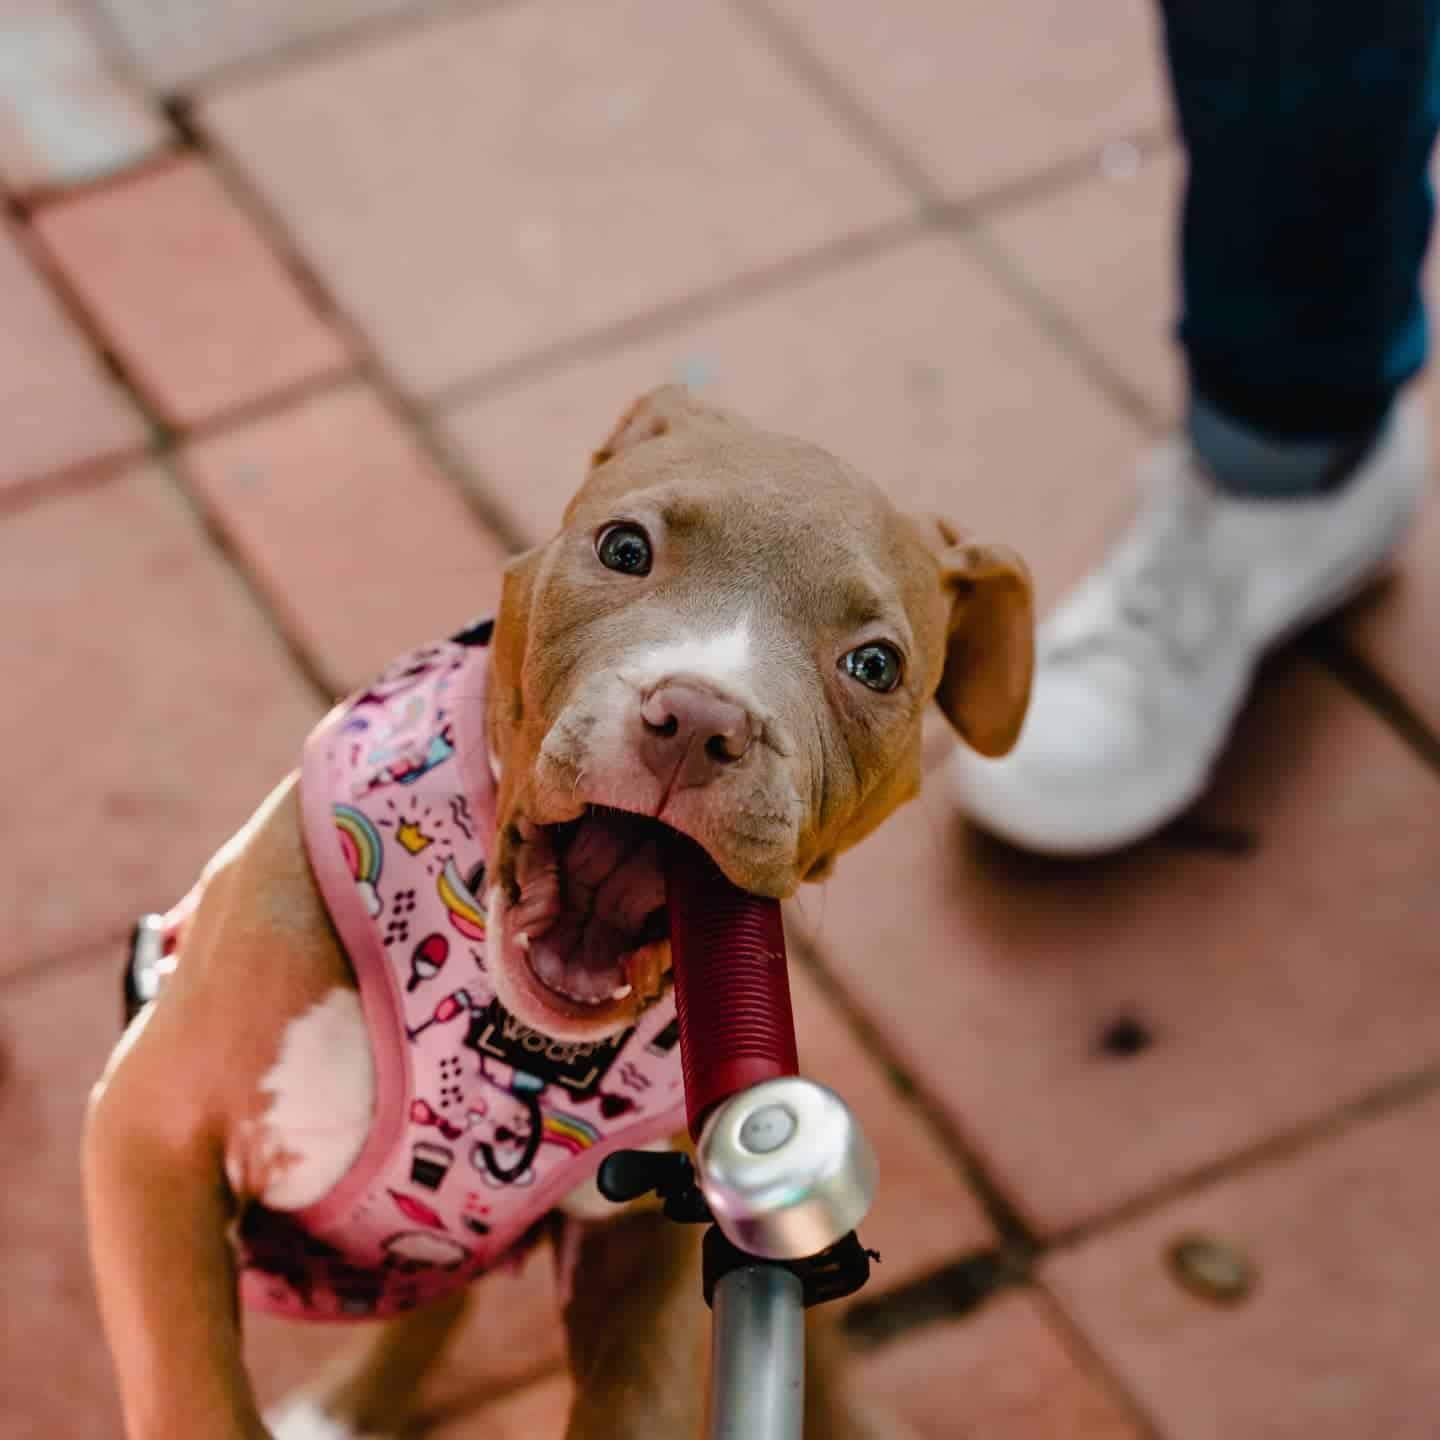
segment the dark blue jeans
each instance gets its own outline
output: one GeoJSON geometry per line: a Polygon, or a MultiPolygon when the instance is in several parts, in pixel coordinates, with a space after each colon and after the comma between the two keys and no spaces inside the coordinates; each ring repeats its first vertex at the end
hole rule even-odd
{"type": "Polygon", "coordinates": [[[1179,330],[1195,403],[1272,442],[1349,442],[1376,432],[1400,387],[1417,373],[1426,359],[1427,325],[1420,278],[1434,209],[1427,169],[1440,115],[1439,0],[1160,0],[1175,102],[1190,164],[1180,238],[1182,304],[1179,330]]]}

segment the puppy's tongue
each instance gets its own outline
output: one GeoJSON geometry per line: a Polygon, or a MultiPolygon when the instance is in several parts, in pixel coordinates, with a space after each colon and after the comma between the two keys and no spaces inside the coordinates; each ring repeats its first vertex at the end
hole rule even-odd
{"type": "Polygon", "coordinates": [[[511,909],[516,934],[527,934],[529,965],[543,984],[580,1002],[597,1003],[611,999],[627,985],[626,960],[643,942],[647,918],[665,903],[653,822],[617,811],[588,812],[573,829],[521,828],[525,842],[516,857],[520,898],[511,909]]]}

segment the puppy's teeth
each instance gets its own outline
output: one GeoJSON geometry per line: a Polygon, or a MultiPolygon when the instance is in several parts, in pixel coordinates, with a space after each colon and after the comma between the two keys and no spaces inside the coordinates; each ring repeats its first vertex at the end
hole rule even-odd
{"type": "Polygon", "coordinates": [[[523,954],[528,954],[531,947],[531,938],[529,934],[525,932],[518,932],[515,936],[513,942],[518,951],[523,954]]]}
{"type": "Polygon", "coordinates": [[[624,983],[615,987],[611,994],[611,998],[618,1001],[626,998],[632,994],[633,988],[630,984],[624,983]]]}

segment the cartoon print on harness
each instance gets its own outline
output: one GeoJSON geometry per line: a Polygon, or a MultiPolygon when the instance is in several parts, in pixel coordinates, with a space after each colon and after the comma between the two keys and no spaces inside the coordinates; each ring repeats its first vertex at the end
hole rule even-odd
{"type": "Polygon", "coordinates": [[[545,1116],[539,1102],[545,1088],[544,1082],[524,1071],[513,1071],[508,1084],[492,1072],[492,1067],[482,1058],[480,1062],[480,1077],[486,1088],[483,1094],[474,1095],[467,1115],[471,1165],[480,1172],[483,1183],[494,1186],[528,1186],[535,1181],[533,1166],[544,1138],[545,1116]]]}
{"type": "Polygon", "coordinates": [[[484,906],[479,897],[484,893],[485,867],[483,863],[477,864],[468,876],[463,879],[452,856],[441,871],[437,883],[438,893],[446,908],[450,923],[461,935],[472,941],[483,942],[486,937],[486,922],[484,906]]]}
{"type": "Polygon", "coordinates": [[[384,1264],[407,1274],[432,1269],[451,1271],[459,1269],[470,1256],[470,1250],[452,1239],[426,1230],[407,1230],[388,1235],[381,1243],[385,1256],[384,1264]]]}
{"type": "Polygon", "coordinates": [[[346,804],[334,804],[333,811],[340,847],[367,913],[373,918],[379,915],[383,906],[377,887],[383,870],[383,848],[379,832],[363,812],[346,804]]]}
{"type": "Polygon", "coordinates": [[[580,1116],[541,1107],[547,1081],[526,1069],[508,1065],[482,1053],[469,1037],[484,1032],[491,1007],[480,1007],[468,990],[460,989],[443,996],[426,1019],[406,1031],[411,1042],[432,1049],[437,1089],[411,1101],[411,1124],[440,1132],[437,1137],[417,1140],[412,1151],[412,1178],[436,1191],[448,1176],[454,1154],[442,1142],[464,1140],[471,1164],[488,1186],[527,1186],[535,1182],[534,1164],[545,1141],[564,1146],[571,1155],[583,1152],[598,1138],[596,1128],[580,1116]],[[465,1020],[465,1031],[456,1034],[456,1021],[465,1020]]]}
{"type": "Polygon", "coordinates": [[[352,756],[364,758],[363,777],[352,791],[356,799],[389,785],[413,786],[455,753],[454,727],[444,704],[452,674],[464,666],[463,654],[448,646],[429,646],[394,666],[349,703],[349,713],[341,732],[353,743],[352,756]],[[422,691],[437,671],[443,673],[433,686],[433,707],[422,691]]]}
{"type": "MultiPolygon", "coordinates": [[[[411,738],[373,749],[366,758],[376,767],[365,785],[365,794],[392,784],[414,785],[426,774],[449,759],[454,753],[453,725],[447,719],[439,730],[419,747],[411,738]]],[[[423,710],[415,718],[423,718],[423,710]]]]}

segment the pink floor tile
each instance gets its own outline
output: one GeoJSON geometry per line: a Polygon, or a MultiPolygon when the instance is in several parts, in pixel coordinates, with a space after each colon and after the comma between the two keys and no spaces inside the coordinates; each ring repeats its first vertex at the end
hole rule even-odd
{"type": "Polygon", "coordinates": [[[991,1248],[997,1239],[975,1196],[918,1111],[897,1092],[883,1068],[825,997],[802,965],[792,961],[791,978],[802,1073],[838,1091],[852,1108],[878,1156],[880,1182],[874,1206],[861,1228],[865,1244],[883,1255],[862,1295],[867,1299],[972,1253],[991,1248]]]}
{"type": "Polygon", "coordinates": [[[144,0],[96,0],[156,86],[167,91],[188,89],[210,70],[242,62],[263,60],[292,45],[332,41],[360,22],[428,9],[423,0],[306,0],[302,5],[289,0],[217,0],[198,7],[144,0]]]}
{"type": "Polygon", "coordinates": [[[1173,335],[1178,315],[1177,243],[1183,162],[1179,151],[1166,149],[1141,159],[1139,150],[1127,153],[1124,168],[1109,177],[1097,168],[1095,176],[994,216],[984,222],[987,230],[1028,282],[1078,330],[1084,341],[1162,418],[1172,421],[1182,410],[1182,359],[1173,335]]]}
{"type": "Polygon", "coordinates": [[[313,309],[260,234],[202,162],[185,160],[100,192],[79,196],[44,209],[35,220],[43,240],[155,407],[174,425],[195,425],[305,381],[344,369],[350,361],[338,334],[313,309]]]}
{"type": "Polygon", "coordinates": [[[860,467],[902,504],[942,513],[990,538],[1014,542],[1032,565],[1043,601],[1048,604],[1095,557],[1132,502],[1132,468],[1143,438],[1080,376],[1036,325],[950,237],[932,235],[798,285],[460,409],[448,418],[449,431],[474,468],[478,484],[525,535],[547,535],[582,476],[586,459],[637,393],[667,379],[689,379],[704,395],[761,423],[815,440],[860,467]]]}
{"type": "Polygon", "coordinates": [[[96,179],[142,159],[165,145],[169,134],[158,112],[147,104],[142,92],[109,64],[81,13],[63,0],[0,0],[0,177],[13,192],[28,192],[96,179]]]}
{"type": "Polygon", "coordinates": [[[482,10],[225,91],[204,108],[204,123],[232,150],[295,233],[304,251],[407,388],[427,393],[570,337],[623,320],[905,212],[908,198],[722,0],[676,6],[663,0],[618,0],[601,11],[581,0],[535,0],[482,10]]]}
{"type": "Polygon", "coordinates": [[[442,636],[494,608],[504,554],[498,542],[478,525],[456,487],[434,467],[417,442],[367,388],[351,386],[200,442],[188,451],[184,461],[212,511],[293,632],[339,691],[361,683],[405,648],[442,636]]]}
{"type": "Polygon", "coordinates": [[[1136,0],[1096,8],[1054,0],[1032,0],[1002,5],[979,0],[903,0],[882,6],[835,5],[824,0],[773,0],[774,7],[795,26],[805,45],[951,198],[962,199],[1080,157],[1109,141],[1155,127],[1167,119],[1163,74],[1155,47],[1155,7],[1136,0]]]}
{"type": "Polygon", "coordinates": [[[0,490],[140,448],[146,443],[144,426],[49,292],[8,228],[0,224],[0,363],[0,430],[5,438],[0,450],[0,490]]]}
{"type": "Polygon", "coordinates": [[[1440,1058],[1434,1017],[1440,1004],[1434,937],[1440,930],[1440,894],[1433,859],[1440,837],[1434,778],[1371,714],[1307,664],[1281,663],[1266,673],[1259,702],[1243,719],[1214,791],[1199,809],[1220,849],[1187,849],[1169,838],[1104,862],[1041,863],[971,839],[939,780],[840,865],[812,929],[822,953],[1033,1223],[1045,1232],[1063,1231],[1190,1171],[1289,1130],[1440,1058]],[[1226,841],[1254,846],[1249,854],[1225,853],[1226,841]]]}
{"type": "Polygon", "coordinates": [[[16,1440],[120,1440],[118,1407],[93,1295],[80,1185],[80,1135],[86,1098],[120,1032],[120,945],[108,945],[86,959],[6,985],[0,1002],[0,1164],[6,1179],[0,1190],[0,1261],[3,1265],[5,1302],[0,1309],[0,1430],[16,1440]]]}
{"type": "Polygon", "coordinates": [[[1044,1276],[1100,1354],[1132,1391],[1167,1440],[1229,1440],[1238,1436],[1329,1440],[1429,1440],[1436,1432],[1436,1395],[1440,1388],[1440,1302],[1433,1279],[1440,1264],[1440,1167],[1435,1162],[1440,1102],[1432,1096],[1238,1178],[1213,1186],[1048,1262],[1044,1276]],[[1250,1298],[1223,1306],[1176,1283],[1169,1256],[1174,1243],[1196,1237],[1220,1242],[1243,1257],[1254,1276],[1250,1298]]]}
{"type": "Polygon", "coordinates": [[[298,755],[298,746],[318,710],[253,603],[209,546],[174,489],[161,474],[146,469],[0,519],[0,609],[12,622],[0,626],[0,665],[17,698],[0,717],[0,746],[12,757],[0,883],[0,974],[127,927],[140,910],[168,906],[191,884],[214,848],[245,820],[298,755]]]}
{"type": "Polygon", "coordinates": [[[911,1427],[917,1440],[1117,1440],[1139,1440],[1140,1434],[1104,1381],[1088,1372],[1067,1345],[1043,1305],[1032,1296],[1020,1292],[997,1296],[970,1318],[928,1327],[856,1362],[855,1393],[880,1414],[896,1416],[911,1427]]]}

